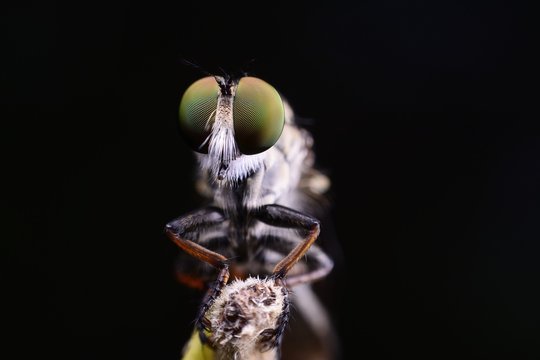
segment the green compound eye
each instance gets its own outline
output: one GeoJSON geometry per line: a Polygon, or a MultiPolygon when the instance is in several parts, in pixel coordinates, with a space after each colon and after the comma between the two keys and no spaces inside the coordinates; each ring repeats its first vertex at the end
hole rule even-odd
{"type": "Polygon", "coordinates": [[[233,105],[233,118],[235,134],[235,138],[240,151],[244,154],[248,155],[260,153],[272,147],[278,140],[282,132],[284,124],[284,107],[281,99],[277,91],[269,84],[257,78],[251,77],[242,77],[239,82],[233,105]]]}
{"type": "Polygon", "coordinates": [[[219,87],[216,81],[213,77],[205,77],[193,83],[184,93],[180,103],[179,114],[181,132],[189,145],[193,150],[203,153],[207,153],[208,149],[208,142],[204,143],[211,131],[215,119],[215,115],[217,107],[217,102],[219,91],[219,87]]]}

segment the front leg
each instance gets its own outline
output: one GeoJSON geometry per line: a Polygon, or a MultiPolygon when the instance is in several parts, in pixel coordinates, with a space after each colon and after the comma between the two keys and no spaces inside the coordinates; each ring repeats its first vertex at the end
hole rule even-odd
{"type": "Polygon", "coordinates": [[[298,244],[292,251],[275,266],[273,273],[276,278],[282,279],[307,251],[317,238],[320,232],[320,225],[318,220],[310,216],[286,207],[278,205],[271,204],[263,206],[253,214],[255,218],[265,223],[273,226],[298,229],[306,231],[306,235],[303,241],[298,244]]]}
{"type": "MultiPolygon", "coordinates": [[[[222,223],[227,220],[222,210],[216,207],[204,207],[181,216],[173,220],[166,224],[165,229],[166,232],[170,232],[175,234],[180,238],[185,238],[188,234],[201,231],[222,223]]],[[[179,246],[182,247],[175,239],[171,239],[179,246]]],[[[193,241],[197,242],[197,239],[190,239],[193,241]]]]}
{"type": "MultiPolygon", "coordinates": [[[[184,239],[188,238],[194,242],[199,243],[198,233],[213,226],[218,225],[227,220],[222,210],[216,207],[206,207],[191,212],[175,219],[166,225],[165,230],[172,241],[178,246],[195,258],[197,258],[191,251],[186,249],[184,239]],[[169,236],[173,234],[176,236],[169,236]]],[[[181,272],[177,274],[179,281],[185,285],[194,288],[201,289],[205,288],[205,284],[203,280],[200,276],[195,276],[190,273],[181,272]]],[[[217,264],[210,264],[215,267],[217,264]]]]}
{"type": "Polygon", "coordinates": [[[229,277],[228,261],[224,256],[208,249],[190,240],[184,238],[185,234],[193,231],[211,226],[223,222],[225,219],[221,211],[216,208],[205,208],[193,212],[174,220],[166,225],[165,230],[167,236],[184,251],[193,257],[210,265],[220,270],[217,280],[207,293],[200,309],[196,322],[197,327],[202,342],[208,342],[204,332],[207,328],[205,315],[207,311],[228,281],[229,277]]]}
{"type": "MultiPolygon", "coordinates": [[[[308,262],[308,268],[300,272],[293,274],[289,274],[284,281],[288,287],[292,287],[301,284],[311,283],[326,277],[330,273],[333,268],[334,264],[331,258],[320,248],[313,244],[305,255],[308,262]]],[[[271,236],[265,245],[270,249],[285,256],[298,244],[298,239],[296,237],[281,237],[271,236]]]]}
{"type": "Polygon", "coordinates": [[[206,313],[220,294],[222,290],[226,285],[230,276],[227,262],[221,262],[221,269],[219,273],[218,277],[212,286],[208,290],[203,301],[198,313],[196,321],[196,326],[202,343],[209,343],[208,338],[205,331],[210,330],[210,326],[209,321],[206,317],[206,313]]]}

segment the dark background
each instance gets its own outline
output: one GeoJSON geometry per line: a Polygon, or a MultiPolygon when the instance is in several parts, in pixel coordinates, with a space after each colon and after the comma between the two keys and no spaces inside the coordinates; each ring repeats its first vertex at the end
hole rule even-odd
{"type": "Polygon", "coordinates": [[[194,162],[177,129],[177,108],[182,91],[201,74],[181,62],[186,58],[212,71],[243,69],[271,83],[287,96],[299,116],[313,120],[308,129],[314,134],[320,168],[328,172],[333,182],[333,227],[344,252],[332,280],[336,285],[332,314],[342,337],[346,358],[385,359],[505,358],[526,359],[540,357],[539,263],[540,245],[540,134],[532,108],[537,99],[532,88],[532,42],[530,10],[514,2],[378,1],[347,5],[332,1],[321,7],[308,2],[292,5],[264,2],[237,7],[199,2],[169,4],[120,2],[22,3],[5,7],[1,15],[4,36],[2,56],[2,115],[3,184],[2,270],[3,324],[10,335],[1,350],[14,351],[7,359],[28,359],[36,356],[77,359],[177,359],[190,330],[198,300],[197,294],[176,283],[172,272],[178,251],[162,234],[165,222],[198,206],[192,179],[194,162]]]}

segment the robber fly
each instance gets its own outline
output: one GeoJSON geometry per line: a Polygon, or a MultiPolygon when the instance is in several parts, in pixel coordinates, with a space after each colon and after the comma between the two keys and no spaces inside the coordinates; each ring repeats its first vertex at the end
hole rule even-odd
{"type": "MultiPolygon", "coordinates": [[[[332,270],[333,262],[320,248],[313,244],[321,231],[319,221],[306,212],[320,204],[329,184],[328,178],[314,168],[313,142],[309,133],[295,124],[293,111],[271,85],[253,76],[235,77],[226,75],[205,77],[195,82],[185,91],[180,104],[180,130],[188,145],[195,151],[199,167],[197,186],[200,193],[208,199],[208,205],[168,222],[165,229],[167,236],[191,257],[183,259],[178,275],[179,279],[187,285],[209,289],[196,321],[202,341],[207,341],[205,331],[211,330],[204,317],[231,273],[234,278],[245,279],[251,275],[263,277],[269,275],[284,289],[295,286],[296,299],[295,305],[307,320],[318,318],[314,323],[315,331],[323,337],[330,326],[319,306],[303,306],[301,293],[310,298],[310,304],[317,304],[307,284],[324,277],[332,270]],[[202,268],[197,264],[199,259],[210,265],[202,268]],[[218,282],[210,285],[217,273],[211,269],[217,269],[218,282]],[[295,264],[305,255],[307,262],[295,264]]],[[[280,341],[273,341],[271,348],[276,347],[280,341]]]]}

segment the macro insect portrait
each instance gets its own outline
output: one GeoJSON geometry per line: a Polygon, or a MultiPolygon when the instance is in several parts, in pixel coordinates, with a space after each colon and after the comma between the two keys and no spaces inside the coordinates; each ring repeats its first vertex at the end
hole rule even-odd
{"type": "Polygon", "coordinates": [[[332,359],[334,332],[329,318],[309,284],[326,277],[333,268],[333,260],[315,243],[321,230],[320,221],[312,215],[325,203],[324,196],[330,185],[329,179],[314,167],[313,139],[308,132],[296,124],[293,112],[280,93],[268,83],[256,77],[226,75],[205,77],[195,82],[184,92],[180,104],[180,129],[186,141],[196,154],[198,165],[196,189],[208,200],[203,206],[168,223],[165,229],[166,235],[184,251],[179,261],[177,276],[183,284],[205,290],[206,294],[195,322],[200,344],[214,350],[216,359],[276,359],[280,357],[282,336],[286,336],[290,301],[324,346],[322,358],[332,359]],[[236,279],[228,284],[229,277],[236,279]]]}

